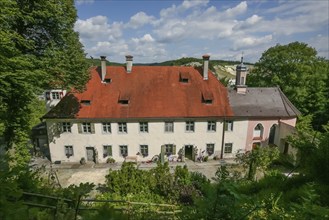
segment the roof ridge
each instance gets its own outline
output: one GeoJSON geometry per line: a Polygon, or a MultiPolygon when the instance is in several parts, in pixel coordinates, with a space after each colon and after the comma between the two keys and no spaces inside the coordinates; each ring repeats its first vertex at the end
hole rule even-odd
{"type": "Polygon", "coordinates": [[[282,91],[279,86],[275,87],[278,89],[281,99],[282,97],[283,104],[285,108],[288,115],[290,116],[292,115],[288,112],[286,104],[287,105],[288,105],[293,112],[297,115],[300,115],[301,113],[290,101],[282,91]]]}

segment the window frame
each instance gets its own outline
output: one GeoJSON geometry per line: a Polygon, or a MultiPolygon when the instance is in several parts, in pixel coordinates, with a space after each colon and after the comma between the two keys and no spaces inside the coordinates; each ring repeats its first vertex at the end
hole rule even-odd
{"type": "Polygon", "coordinates": [[[51,99],[54,100],[60,100],[60,92],[53,91],[52,93],[51,91],[51,99]]]}
{"type": "Polygon", "coordinates": [[[72,127],[71,122],[62,122],[62,132],[65,133],[71,133],[72,132],[71,127],[71,125],[72,127]]]}
{"type": "Polygon", "coordinates": [[[148,145],[144,144],[140,145],[140,153],[141,153],[143,157],[147,157],[149,154],[149,150],[148,145]]]}
{"type": "Polygon", "coordinates": [[[110,157],[114,156],[113,155],[113,150],[112,145],[103,145],[103,158],[110,157]]]}
{"type": "Polygon", "coordinates": [[[217,125],[216,121],[208,121],[207,127],[207,131],[210,132],[216,132],[216,125],[217,125]]]}
{"type": "Polygon", "coordinates": [[[166,122],[165,121],[164,130],[167,134],[168,133],[173,133],[174,131],[174,122],[170,121],[166,122]]]}
{"type": "Polygon", "coordinates": [[[111,124],[110,122],[102,122],[102,133],[104,134],[108,134],[112,133],[111,124]]]}
{"type": "Polygon", "coordinates": [[[231,154],[233,151],[233,143],[229,142],[231,143],[225,143],[224,146],[224,153],[227,154],[231,154]],[[228,147],[230,150],[229,152],[227,149],[228,147]]]}
{"type": "Polygon", "coordinates": [[[225,131],[229,131],[229,132],[233,131],[234,127],[234,121],[232,120],[225,120],[224,124],[225,122],[225,131]]]}
{"type": "Polygon", "coordinates": [[[64,152],[67,158],[72,157],[70,156],[74,156],[74,154],[73,145],[65,145],[64,148],[64,152]]]}
{"type": "Polygon", "coordinates": [[[193,121],[186,121],[185,131],[188,132],[195,132],[195,122],[193,121]]]}
{"type": "Polygon", "coordinates": [[[148,122],[139,122],[139,131],[142,133],[148,133],[149,131],[148,126],[148,122]]]}
{"type": "Polygon", "coordinates": [[[120,156],[124,157],[128,156],[128,145],[119,145],[119,150],[120,156]],[[125,154],[123,154],[123,151],[125,151],[125,154]]]}
{"type": "Polygon", "coordinates": [[[206,146],[206,151],[208,155],[213,155],[215,151],[215,144],[213,143],[207,143],[206,146]],[[209,148],[212,148],[212,152],[210,152],[209,148]]]}
{"type": "Polygon", "coordinates": [[[175,153],[175,145],[173,144],[167,144],[163,145],[165,146],[165,153],[164,151],[165,155],[174,155],[175,153]]]}
{"type": "Polygon", "coordinates": [[[126,122],[118,122],[118,133],[123,134],[127,134],[128,133],[127,124],[126,122]]]}
{"type": "Polygon", "coordinates": [[[83,122],[81,123],[82,127],[82,133],[89,134],[93,133],[92,132],[92,126],[90,122],[83,122]]]}

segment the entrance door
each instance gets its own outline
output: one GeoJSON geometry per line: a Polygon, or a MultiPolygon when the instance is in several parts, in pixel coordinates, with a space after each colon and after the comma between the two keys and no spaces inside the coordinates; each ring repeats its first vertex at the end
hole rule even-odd
{"type": "Polygon", "coordinates": [[[93,147],[88,147],[86,148],[87,154],[87,161],[91,161],[95,162],[95,152],[93,147]]]}
{"type": "Polygon", "coordinates": [[[185,158],[187,158],[191,160],[193,160],[192,156],[194,155],[192,155],[193,149],[193,145],[185,145],[184,149],[185,151],[185,158]]]}

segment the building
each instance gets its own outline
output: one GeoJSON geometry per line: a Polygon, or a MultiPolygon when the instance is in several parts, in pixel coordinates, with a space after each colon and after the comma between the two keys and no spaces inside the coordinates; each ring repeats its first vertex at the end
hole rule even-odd
{"type": "Polygon", "coordinates": [[[203,55],[203,65],[199,68],[180,66],[133,66],[133,56],[126,56],[126,66],[106,66],[106,57],[101,57],[101,66],[91,69],[91,80],[87,83],[85,92],[71,92],[65,95],[62,100],[43,117],[46,124],[50,155],[52,161],[78,162],[83,158],[89,161],[100,162],[106,162],[109,157],[113,158],[117,161],[122,161],[128,156],[141,155],[140,160],[149,160],[162,152],[168,155],[184,154],[186,158],[195,159],[201,152],[211,157],[231,158],[239,151],[251,150],[253,145],[265,145],[272,143],[280,146],[285,145],[284,138],[294,128],[298,111],[283,94],[279,88],[246,88],[245,83],[247,70],[242,61],[237,70],[237,84],[235,90],[229,90],[221,84],[208,68],[209,62],[209,55],[203,55]],[[244,109],[249,103],[248,110],[244,109]],[[272,98],[275,102],[267,100],[272,98]]]}

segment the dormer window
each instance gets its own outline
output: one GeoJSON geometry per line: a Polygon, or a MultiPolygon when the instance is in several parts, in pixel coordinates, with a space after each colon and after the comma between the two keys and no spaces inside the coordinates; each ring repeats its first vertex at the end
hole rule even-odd
{"type": "Polygon", "coordinates": [[[125,93],[123,93],[121,92],[119,96],[118,103],[124,105],[130,104],[129,103],[130,97],[131,96],[125,93]]]}
{"type": "Polygon", "coordinates": [[[105,78],[104,81],[104,83],[108,84],[112,82],[111,78],[105,78]]]}
{"type": "Polygon", "coordinates": [[[118,103],[121,104],[125,105],[129,104],[129,100],[119,100],[118,103]]]}
{"type": "Polygon", "coordinates": [[[206,91],[202,92],[202,103],[207,104],[212,104],[213,102],[213,94],[209,91],[206,91]]]}
{"type": "Polygon", "coordinates": [[[189,72],[180,72],[180,76],[179,81],[183,83],[188,83],[189,81],[190,75],[189,77],[189,72]]]}
{"type": "Polygon", "coordinates": [[[91,105],[91,101],[89,100],[81,100],[81,104],[86,106],[90,106],[91,105]]]}

